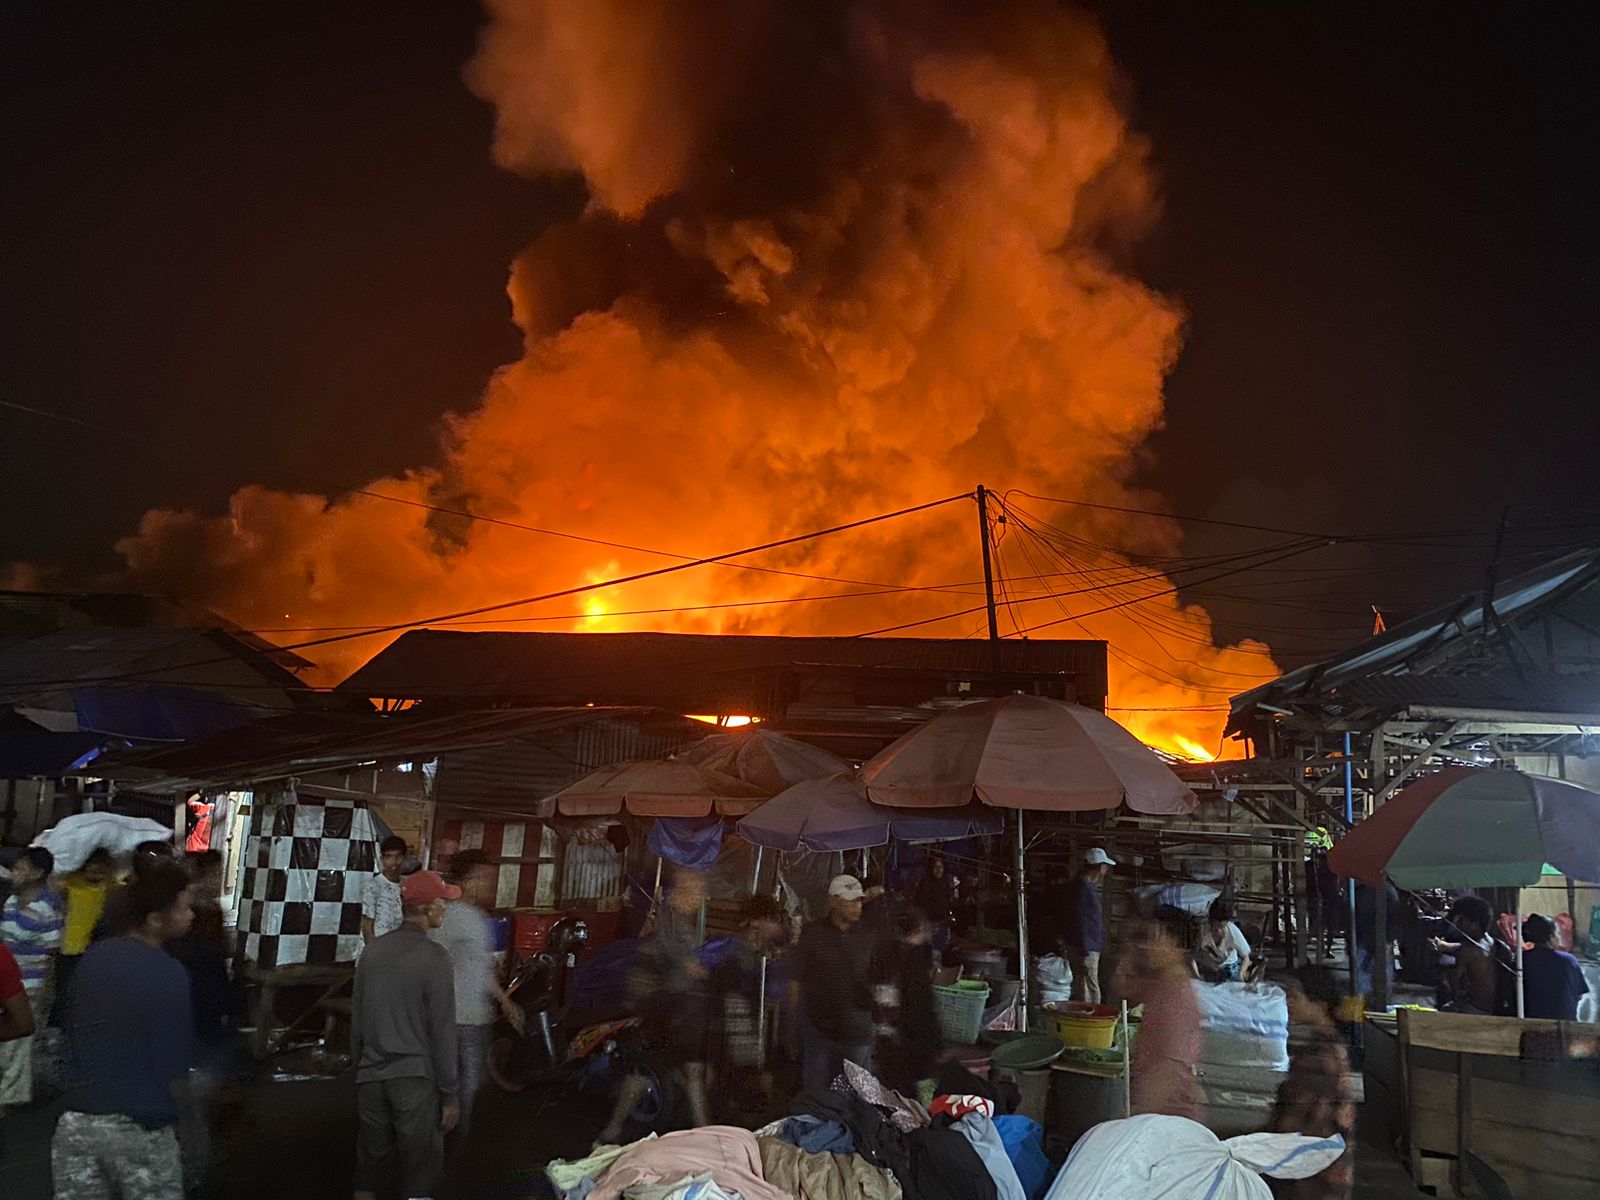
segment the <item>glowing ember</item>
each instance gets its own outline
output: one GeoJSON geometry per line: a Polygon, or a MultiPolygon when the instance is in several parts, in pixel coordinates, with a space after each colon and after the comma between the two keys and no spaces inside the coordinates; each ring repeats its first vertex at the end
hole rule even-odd
{"type": "Polygon", "coordinates": [[[1217,756],[1203,746],[1182,735],[1171,735],[1171,748],[1173,752],[1192,761],[1207,762],[1214,761],[1217,756]]]}

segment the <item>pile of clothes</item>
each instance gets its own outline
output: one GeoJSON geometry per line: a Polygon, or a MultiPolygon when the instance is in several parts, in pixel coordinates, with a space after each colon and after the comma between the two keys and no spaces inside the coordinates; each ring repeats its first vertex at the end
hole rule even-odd
{"type": "Polygon", "coordinates": [[[955,1064],[947,1065],[928,1107],[887,1088],[868,1072],[849,1063],[829,1091],[802,1093],[791,1105],[792,1116],[755,1132],[726,1126],[713,1126],[648,1138],[628,1146],[603,1147],[582,1161],[549,1163],[546,1174],[563,1200],[936,1200],[1042,1200],[1054,1172],[1042,1149],[1042,1131],[1035,1121],[1013,1114],[1018,1099],[1014,1085],[990,1083],[955,1064]]]}

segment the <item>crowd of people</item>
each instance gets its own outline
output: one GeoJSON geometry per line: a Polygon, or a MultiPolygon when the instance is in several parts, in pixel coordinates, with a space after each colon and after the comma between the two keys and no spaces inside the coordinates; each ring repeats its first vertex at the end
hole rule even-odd
{"type": "MultiPolygon", "coordinates": [[[[0,1113],[53,1088],[64,1104],[51,1149],[57,1196],[175,1196],[210,1176],[218,1161],[215,1097],[240,1075],[241,996],[230,975],[221,908],[221,857],[206,849],[180,857],[166,842],[139,845],[123,869],[103,850],[61,875],[47,850],[33,846],[17,856],[0,916],[0,1113]]],[[[685,1122],[698,1127],[751,1109],[772,1088],[758,1036],[767,962],[781,953],[790,989],[784,1027],[806,1091],[825,1092],[851,1061],[909,1097],[937,1073],[942,1049],[934,986],[969,898],[943,858],[929,855],[918,881],[894,893],[845,873],[831,879],[812,918],[797,929],[774,898],[758,895],[745,902],[737,935],[708,958],[704,924],[707,877],[680,870],[642,937],[631,983],[654,1074],[680,1089],[685,1122]]],[[[524,1015],[496,969],[491,918],[497,868],[475,849],[453,855],[448,874],[406,868],[409,847],[393,836],[379,845],[379,870],[365,887],[351,1018],[357,1125],[355,1195],[362,1200],[398,1182],[407,1195],[430,1195],[442,1178],[448,1137],[469,1130],[496,1021],[521,1029],[524,1015]]],[[[1115,860],[1094,846],[1049,888],[1034,917],[1069,969],[1073,999],[1144,1005],[1145,1019],[1132,1051],[1133,1111],[1199,1117],[1203,1104],[1192,1069],[1200,1034],[1193,983],[1250,980],[1256,961],[1229,899],[1218,898],[1183,949],[1154,922],[1108,945],[1102,888],[1115,860]]],[[[1484,1014],[1514,1011],[1514,960],[1486,899],[1468,893],[1453,902],[1445,919],[1453,934],[1432,944],[1448,965],[1440,1000],[1453,1011],[1484,1014]]],[[[1587,988],[1576,958],[1559,948],[1556,922],[1536,914],[1523,922],[1526,1015],[1572,1020],[1587,988]]],[[[1283,1121],[1343,1127],[1347,1114],[1319,1082],[1336,1074],[1343,1060],[1330,1048],[1314,1063],[1306,1059],[1283,1121]]],[[[648,1082],[639,1074],[621,1084],[604,1141],[618,1141],[648,1082]]]]}
{"type": "Polygon", "coordinates": [[[56,1197],[175,1196],[209,1169],[213,1155],[211,1099],[236,1064],[232,1039],[241,1019],[237,993],[229,977],[222,916],[220,854],[205,849],[180,859],[167,842],[147,842],[135,848],[120,879],[111,854],[97,849],[74,871],[57,874],[50,850],[36,846],[23,850],[10,867],[10,891],[0,915],[0,1112],[53,1094],[64,1107],[51,1145],[56,1197]]]}

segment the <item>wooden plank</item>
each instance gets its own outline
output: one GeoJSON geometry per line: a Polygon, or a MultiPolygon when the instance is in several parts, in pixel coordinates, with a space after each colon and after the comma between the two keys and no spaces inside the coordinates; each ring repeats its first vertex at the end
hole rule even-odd
{"type": "Polygon", "coordinates": [[[1521,1058],[1523,1035],[1529,1032],[1558,1033],[1566,1028],[1569,1038],[1600,1038],[1600,1024],[1432,1012],[1421,1010],[1400,1010],[1400,1024],[1407,1045],[1448,1051],[1521,1058]]]}
{"type": "Polygon", "coordinates": [[[1464,1156],[1478,1144],[1473,1138],[1472,1101],[1472,1071],[1473,1055],[1459,1054],[1457,1058],[1456,1089],[1456,1152],[1458,1156],[1455,1177],[1456,1189],[1464,1196],[1468,1190],[1466,1175],[1467,1169],[1464,1156]]]}
{"type": "Polygon", "coordinates": [[[1452,1159],[1428,1157],[1421,1154],[1414,1148],[1411,1152],[1410,1170],[1414,1181],[1419,1188],[1434,1188],[1439,1197],[1453,1197],[1457,1195],[1452,1185],[1452,1169],[1454,1164],[1452,1159]]]}
{"type": "MultiPolygon", "coordinates": [[[[1473,1086],[1479,1116],[1509,1124],[1536,1124],[1542,1122],[1561,1128],[1600,1129],[1600,1096],[1596,1090],[1600,1078],[1575,1070],[1564,1080],[1560,1069],[1523,1079],[1506,1079],[1490,1073],[1487,1068],[1494,1060],[1476,1060],[1473,1086]],[[1544,1085],[1544,1078],[1559,1083],[1570,1083],[1570,1087],[1544,1085]]],[[[1454,1072],[1432,1067],[1414,1068],[1411,1104],[1413,1113],[1432,1112],[1452,1114],[1456,1111],[1454,1072]]]]}
{"type": "MultiPolygon", "coordinates": [[[[1576,1133],[1559,1133],[1549,1129],[1531,1130],[1528,1126],[1485,1120],[1474,1115],[1468,1149],[1497,1167],[1502,1164],[1556,1175],[1590,1179],[1596,1178],[1593,1152],[1587,1139],[1576,1133]]],[[[1418,1113],[1412,1127],[1413,1148],[1420,1153],[1454,1157],[1458,1134],[1457,1114],[1424,1111],[1418,1113]]]]}

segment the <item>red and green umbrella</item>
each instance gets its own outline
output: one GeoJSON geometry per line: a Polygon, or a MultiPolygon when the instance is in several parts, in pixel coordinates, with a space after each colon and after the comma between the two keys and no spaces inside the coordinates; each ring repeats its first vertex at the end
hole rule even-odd
{"type": "Polygon", "coordinates": [[[1410,784],[1363,821],[1329,853],[1328,864],[1336,873],[1381,887],[1383,877],[1408,890],[1436,888],[1522,887],[1536,884],[1547,863],[1571,879],[1600,882],[1600,795],[1564,781],[1511,771],[1461,767],[1443,770],[1410,784]]]}

